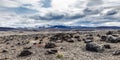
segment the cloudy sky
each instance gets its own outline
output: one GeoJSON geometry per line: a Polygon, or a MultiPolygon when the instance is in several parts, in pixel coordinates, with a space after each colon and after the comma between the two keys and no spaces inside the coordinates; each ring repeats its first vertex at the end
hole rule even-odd
{"type": "Polygon", "coordinates": [[[60,25],[77,26],[120,26],[120,0],[0,0],[0,27],[36,27],[40,26],[55,25],[60,25]]]}

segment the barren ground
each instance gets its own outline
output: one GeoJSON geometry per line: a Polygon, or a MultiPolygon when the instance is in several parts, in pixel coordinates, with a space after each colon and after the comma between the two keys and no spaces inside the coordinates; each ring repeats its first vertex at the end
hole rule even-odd
{"type": "MultiPolygon", "coordinates": [[[[98,34],[101,35],[101,36],[106,34],[107,30],[98,30],[96,31],[53,31],[55,32],[51,31],[52,32],[48,31],[0,31],[0,60],[120,60],[120,55],[118,55],[114,56],[113,53],[114,51],[119,50],[120,50],[120,43],[111,43],[103,41],[100,41],[100,37],[97,36],[98,34]],[[53,35],[58,34],[61,33],[66,34],[68,33],[74,35],[76,35],[80,37],[81,41],[74,40],[74,42],[72,43],[64,41],[62,43],[56,42],[57,43],[53,42],[55,43],[57,47],[53,48],[49,48],[49,49],[44,48],[46,43],[50,42],[50,37],[55,36],[53,35]],[[86,38],[87,33],[88,34],[92,34],[94,38],[93,41],[94,39],[93,43],[94,42],[101,45],[108,44],[111,46],[111,49],[105,49],[105,51],[101,53],[97,52],[95,52],[87,51],[85,48],[86,43],[84,43],[83,39],[86,38]],[[18,57],[18,56],[21,52],[21,51],[25,49],[25,48],[29,48],[27,50],[31,51],[33,53],[29,55],[28,56],[18,57]],[[47,50],[51,50],[52,49],[56,49],[58,52],[55,54],[45,54],[47,50]],[[63,56],[60,58],[57,57],[58,53],[59,54],[63,56]],[[41,39],[43,41],[40,44],[38,43],[41,39]],[[6,52],[2,51],[5,50],[6,52]]],[[[116,31],[118,30],[114,30],[114,31],[115,34],[119,34],[120,36],[120,32],[116,31]]],[[[58,37],[59,39],[59,36],[58,37]]]]}

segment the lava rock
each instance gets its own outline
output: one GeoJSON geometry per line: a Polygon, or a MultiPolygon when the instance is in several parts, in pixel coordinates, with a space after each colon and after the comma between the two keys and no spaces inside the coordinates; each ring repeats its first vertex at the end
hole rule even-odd
{"type": "Polygon", "coordinates": [[[107,40],[107,36],[101,36],[100,42],[101,41],[106,41],[107,40]]]}
{"type": "Polygon", "coordinates": [[[105,49],[101,46],[95,43],[90,42],[92,43],[87,43],[86,46],[86,50],[96,52],[103,52],[104,50],[105,49]]]}
{"type": "Polygon", "coordinates": [[[113,33],[113,31],[109,31],[105,34],[108,35],[112,35],[113,33]]]}
{"type": "Polygon", "coordinates": [[[31,49],[33,47],[29,46],[31,47],[24,47],[24,49],[31,49]]]}
{"type": "Polygon", "coordinates": [[[67,39],[66,41],[72,43],[74,43],[74,40],[76,39],[72,38],[71,39],[67,39]]]}
{"type": "Polygon", "coordinates": [[[116,41],[117,39],[117,42],[120,42],[120,37],[117,37],[116,41]]]}
{"type": "Polygon", "coordinates": [[[114,52],[113,55],[120,55],[120,50],[118,50],[114,52]]]}
{"type": "Polygon", "coordinates": [[[99,34],[97,34],[97,37],[101,37],[101,35],[99,34]]]}
{"type": "Polygon", "coordinates": [[[105,47],[103,48],[107,49],[111,49],[111,46],[107,44],[103,46],[105,47]]]}
{"type": "Polygon", "coordinates": [[[79,39],[81,37],[79,36],[74,36],[74,38],[79,39]]]}
{"type": "Polygon", "coordinates": [[[56,47],[55,43],[46,43],[45,48],[52,48],[56,47]]]}
{"type": "Polygon", "coordinates": [[[48,50],[47,49],[46,54],[55,54],[59,51],[55,49],[51,49],[53,50],[48,50]]]}
{"type": "Polygon", "coordinates": [[[88,43],[93,42],[92,40],[88,39],[84,39],[84,43],[88,43]]]}
{"type": "Polygon", "coordinates": [[[73,37],[72,34],[66,33],[67,34],[63,33],[59,33],[57,34],[56,34],[51,37],[50,36],[50,41],[54,42],[58,42],[56,41],[61,40],[61,42],[65,41],[70,38],[73,37]]]}
{"type": "Polygon", "coordinates": [[[3,53],[9,52],[6,50],[2,50],[2,54],[3,53]]]}
{"type": "Polygon", "coordinates": [[[40,37],[35,37],[35,40],[38,40],[39,38],[40,37]]]}
{"type": "Polygon", "coordinates": [[[117,43],[118,42],[117,37],[111,36],[113,35],[108,35],[108,37],[107,41],[113,43],[117,43]]]}
{"type": "Polygon", "coordinates": [[[89,36],[85,39],[88,39],[93,40],[94,39],[93,36],[89,36]]]}
{"type": "Polygon", "coordinates": [[[112,36],[117,37],[119,37],[119,34],[112,34],[112,36]]]}
{"type": "Polygon", "coordinates": [[[25,50],[21,51],[21,53],[17,56],[21,57],[28,56],[32,54],[34,54],[28,50],[25,50]]]}

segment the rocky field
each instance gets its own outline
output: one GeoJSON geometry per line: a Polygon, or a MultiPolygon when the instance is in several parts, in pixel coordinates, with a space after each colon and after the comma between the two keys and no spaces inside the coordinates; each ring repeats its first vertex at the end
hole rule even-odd
{"type": "Polygon", "coordinates": [[[120,60],[120,30],[108,30],[110,31],[106,30],[97,30],[95,31],[1,31],[0,34],[0,60],[120,60]]]}

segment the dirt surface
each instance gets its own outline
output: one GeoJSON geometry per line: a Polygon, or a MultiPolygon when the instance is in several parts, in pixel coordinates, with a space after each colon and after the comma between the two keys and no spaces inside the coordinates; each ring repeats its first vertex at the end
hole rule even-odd
{"type": "MultiPolygon", "coordinates": [[[[119,52],[120,48],[120,42],[116,42],[114,43],[106,41],[101,41],[101,36],[106,36],[106,33],[108,33],[108,30],[98,30],[94,31],[53,31],[55,32],[51,31],[0,31],[0,60],[120,60],[120,52],[118,55],[114,55],[114,52],[118,50],[119,52]],[[86,50],[86,44],[84,40],[88,40],[86,38],[89,36],[94,38],[90,39],[93,40],[91,41],[102,46],[108,44],[106,45],[110,45],[111,48],[110,49],[106,49],[102,52],[95,52],[86,50]],[[45,47],[47,43],[54,43],[50,45],[53,47],[49,48],[50,44],[47,48],[45,47]],[[51,50],[55,50],[51,52],[51,50]],[[55,43],[55,47],[54,45],[55,43]]],[[[116,37],[120,37],[120,31],[116,30],[112,30],[112,34],[109,35],[119,35],[116,37]]]]}

